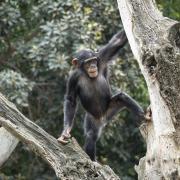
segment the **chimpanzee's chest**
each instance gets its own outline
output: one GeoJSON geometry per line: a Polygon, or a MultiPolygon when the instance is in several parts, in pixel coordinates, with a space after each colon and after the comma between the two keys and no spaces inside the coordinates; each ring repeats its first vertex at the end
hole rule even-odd
{"type": "Polygon", "coordinates": [[[106,79],[103,75],[99,75],[97,78],[93,79],[87,78],[88,77],[83,77],[79,79],[78,88],[78,94],[81,102],[86,111],[87,111],[93,115],[97,118],[102,116],[106,111],[108,107],[109,102],[111,97],[111,94],[109,84],[106,79]]]}

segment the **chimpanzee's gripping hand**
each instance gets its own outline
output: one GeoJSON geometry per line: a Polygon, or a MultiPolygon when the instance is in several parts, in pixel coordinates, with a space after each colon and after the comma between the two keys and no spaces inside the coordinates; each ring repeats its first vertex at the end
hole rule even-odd
{"type": "Polygon", "coordinates": [[[119,48],[121,48],[125,45],[127,41],[127,37],[125,31],[123,31],[125,30],[121,31],[114,35],[110,41],[109,42],[109,46],[111,43],[111,46],[119,46],[119,48]]]}
{"type": "Polygon", "coordinates": [[[150,104],[149,106],[146,110],[145,112],[139,114],[139,117],[142,121],[143,122],[151,121],[152,119],[152,114],[150,104]]]}
{"type": "Polygon", "coordinates": [[[149,106],[146,110],[145,118],[147,121],[151,121],[152,120],[152,116],[151,105],[149,105],[149,106]]]}
{"type": "Polygon", "coordinates": [[[56,140],[59,140],[57,141],[63,144],[67,144],[68,143],[70,138],[71,138],[70,131],[70,129],[67,129],[63,130],[63,131],[60,137],[56,140]]]}

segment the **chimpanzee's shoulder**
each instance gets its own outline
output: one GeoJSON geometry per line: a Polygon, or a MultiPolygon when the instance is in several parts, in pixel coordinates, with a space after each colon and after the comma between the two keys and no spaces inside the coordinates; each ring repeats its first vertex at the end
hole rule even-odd
{"type": "Polygon", "coordinates": [[[68,81],[75,82],[77,82],[81,76],[82,72],[77,69],[73,69],[75,70],[71,70],[69,73],[69,76],[68,81]]]}

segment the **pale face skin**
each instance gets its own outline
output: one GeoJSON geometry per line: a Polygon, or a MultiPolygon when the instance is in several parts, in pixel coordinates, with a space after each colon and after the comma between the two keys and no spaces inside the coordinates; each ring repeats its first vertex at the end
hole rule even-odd
{"type": "Polygon", "coordinates": [[[89,77],[94,78],[96,78],[98,76],[98,72],[97,67],[96,69],[90,70],[88,72],[89,77]]]}
{"type": "Polygon", "coordinates": [[[84,64],[84,68],[90,78],[95,78],[99,75],[98,74],[97,59],[93,59],[89,61],[84,64]]]}

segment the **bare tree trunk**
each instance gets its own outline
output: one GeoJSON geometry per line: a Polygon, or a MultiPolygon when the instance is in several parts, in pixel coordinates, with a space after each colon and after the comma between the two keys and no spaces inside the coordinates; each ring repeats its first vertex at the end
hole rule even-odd
{"type": "Polygon", "coordinates": [[[19,141],[19,140],[5,129],[6,128],[1,127],[0,130],[0,167],[4,164],[11,154],[15,148],[19,141]]]}
{"type": "MultiPolygon", "coordinates": [[[[48,162],[55,171],[57,177],[63,180],[97,180],[95,179],[102,180],[107,180],[107,179],[117,180],[121,179],[111,170],[111,168],[107,166],[101,166],[100,164],[92,162],[86,154],[74,139],[66,145],[59,144],[56,139],[47,133],[41,128],[21,114],[17,109],[14,104],[10,103],[1,93],[0,96],[0,124],[8,131],[14,136],[23,142],[27,144],[30,148],[47,162],[48,162]]],[[[4,148],[9,149],[8,142],[8,137],[4,141],[4,148]]],[[[0,138],[5,138],[4,134],[0,134],[0,138]]],[[[3,151],[0,151],[0,157],[4,156],[3,155],[3,151]]],[[[12,142],[14,142],[18,143],[18,139],[12,142]]],[[[15,147],[15,143],[13,147],[15,147]]]]}
{"type": "Polygon", "coordinates": [[[152,121],[142,125],[141,130],[147,144],[147,152],[145,157],[141,159],[139,164],[136,168],[137,173],[140,180],[161,180],[165,179],[170,180],[176,180],[180,179],[180,48],[180,23],[162,16],[161,12],[157,8],[154,0],[118,0],[119,9],[124,27],[132,50],[135,57],[138,61],[139,65],[144,76],[148,87],[150,97],[152,114],[152,121]]]}

